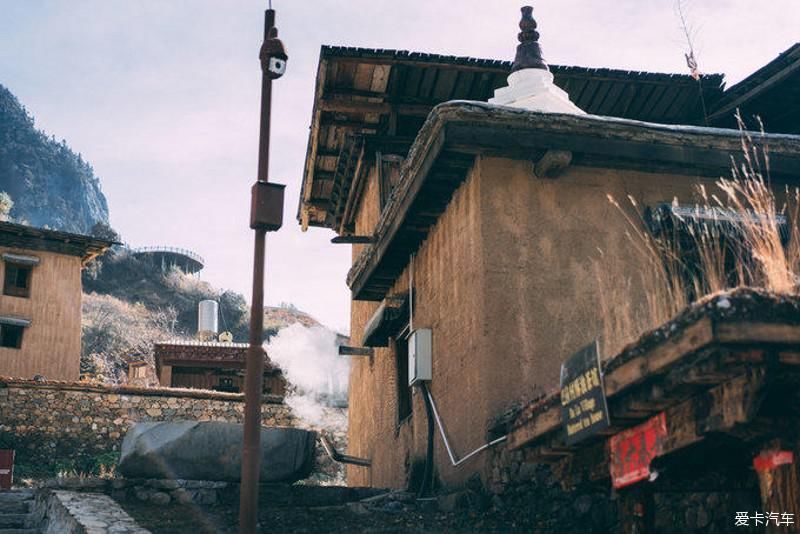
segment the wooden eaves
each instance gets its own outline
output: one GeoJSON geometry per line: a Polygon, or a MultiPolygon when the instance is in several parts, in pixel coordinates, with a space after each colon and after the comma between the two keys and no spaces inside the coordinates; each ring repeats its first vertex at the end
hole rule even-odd
{"type": "MultiPolygon", "coordinates": [[[[358,173],[370,167],[377,152],[405,156],[429,112],[441,102],[461,99],[479,101],[489,100],[496,88],[505,85],[512,64],[508,61],[418,53],[409,51],[323,46],[320,55],[298,215],[302,227],[321,226],[346,235],[353,231],[352,218],[363,188],[363,177],[358,173]]],[[[568,92],[578,106],[590,113],[667,123],[697,124],[701,121],[700,88],[706,105],[711,106],[722,94],[722,75],[704,75],[700,85],[688,75],[551,65],[556,85],[568,92]]]]}
{"type": "MultiPolygon", "coordinates": [[[[540,113],[477,102],[455,101],[438,105],[430,114],[402,166],[400,182],[383,212],[374,232],[374,242],[356,259],[347,279],[355,300],[382,300],[404,268],[409,255],[415,252],[447,205],[453,193],[466,177],[476,155],[480,154],[541,162],[552,151],[569,152],[572,165],[628,169],[712,177],[730,174],[731,159],[741,154],[741,134],[738,130],[656,124],[607,117],[540,113]]],[[[769,145],[771,176],[777,180],[796,180],[800,173],[800,136],[773,134],[752,134],[755,145],[769,145]]]]}
{"type": "Polygon", "coordinates": [[[118,243],[85,235],[65,232],[0,221],[0,246],[30,250],[42,250],[80,257],[83,265],[102,254],[113,245],[118,243]]]}

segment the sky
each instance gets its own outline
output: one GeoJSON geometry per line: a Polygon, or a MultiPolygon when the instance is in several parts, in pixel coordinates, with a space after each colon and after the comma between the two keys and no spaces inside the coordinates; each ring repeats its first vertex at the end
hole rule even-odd
{"type": "MultiPolygon", "coordinates": [[[[260,75],[258,57],[267,0],[0,0],[0,82],[11,90],[34,116],[38,127],[66,142],[92,164],[108,199],[112,225],[131,246],[166,245],[188,248],[204,256],[207,265],[200,277],[215,286],[239,292],[251,299],[253,232],[248,228],[249,189],[256,177],[260,75]]],[[[274,84],[270,180],[287,184],[283,229],[268,236],[265,302],[274,305],[287,301],[341,332],[348,332],[350,294],[344,280],[351,261],[349,245],[331,245],[332,231],[319,228],[302,233],[295,219],[309,129],[319,48],[323,44],[397,49],[513,60],[521,0],[273,0],[279,31],[289,55],[287,74],[274,84]]],[[[685,42],[673,0],[540,0],[533,3],[546,61],[555,64],[685,73],[685,42]]],[[[686,0],[686,8],[701,71],[725,73],[728,84],[737,82],[800,39],[800,12],[796,0],[686,0]]]]}

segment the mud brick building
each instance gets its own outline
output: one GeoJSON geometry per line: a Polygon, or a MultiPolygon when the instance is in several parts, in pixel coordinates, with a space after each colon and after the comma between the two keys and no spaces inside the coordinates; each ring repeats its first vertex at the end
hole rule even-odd
{"type": "MultiPolygon", "coordinates": [[[[561,364],[567,357],[599,336],[601,317],[591,259],[599,248],[618,279],[633,278],[643,267],[624,242],[626,224],[605,198],[633,196],[646,208],[668,204],[676,197],[690,204],[696,201],[696,186],[730,174],[730,160],[742,151],[738,130],[706,127],[706,121],[727,126],[733,112],[722,107],[745,98],[770,129],[770,114],[779,112],[750,98],[766,93],[739,88],[740,96],[724,91],[721,75],[702,76],[702,84],[686,75],[547,66],[542,59],[534,20],[524,11],[515,63],[397,51],[322,47],[298,218],[301,225],[329,228],[339,235],[332,241],[352,244],[353,262],[346,281],[352,292],[351,341],[367,349],[353,357],[350,382],[349,455],[370,459],[370,467],[348,466],[349,484],[402,487],[419,483],[430,442],[428,402],[433,399],[438,428],[445,428],[451,451],[437,435],[433,448],[434,474],[443,485],[457,488],[477,473],[488,487],[498,475],[490,453],[478,453],[466,460],[458,458],[509,431],[494,423],[520,399],[538,397],[558,385],[561,364]],[[431,329],[432,370],[426,389],[409,387],[409,331],[431,329]]],[[[768,134],[754,141],[769,146],[772,182],[777,189],[800,180],[800,136],[768,134]]],[[[796,90],[798,70],[784,68],[788,59],[781,57],[781,77],[766,89],[796,90]]],[[[500,439],[495,446],[507,451],[509,445],[500,439]]],[[[513,433],[505,439],[521,447],[513,433]]]]}
{"type": "MultiPolygon", "coordinates": [[[[248,344],[238,343],[189,341],[155,343],[154,350],[157,377],[161,386],[166,387],[205,389],[237,393],[243,390],[244,374],[248,344]]],[[[283,396],[286,389],[286,382],[281,371],[265,356],[263,391],[267,394],[283,396]]]]}
{"type": "Polygon", "coordinates": [[[37,375],[55,380],[77,380],[80,372],[81,333],[81,269],[87,262],[106,251],[113,243],[87,236],[42,229],[0,221],[0,277],[3,281],[3,290],[0,296],[0,375],[30,379],[37,375]]]}

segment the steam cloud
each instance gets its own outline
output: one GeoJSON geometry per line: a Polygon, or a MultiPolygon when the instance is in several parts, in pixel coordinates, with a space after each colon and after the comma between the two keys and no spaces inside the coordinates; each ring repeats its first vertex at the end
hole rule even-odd
{"type": "Polygon", "coordinates": [[[335,332],[320,326],[308,328],[297,322],[281,330],[264,345],[271,361],[280,367],[291,388],[285,399],[297,416],[309,423],[324,428],[338,427],[342,424],[341,417],[333,417],[330,406],[346,401],[349,375],[349,360],[338,355],[338,349],[335,332]]]}

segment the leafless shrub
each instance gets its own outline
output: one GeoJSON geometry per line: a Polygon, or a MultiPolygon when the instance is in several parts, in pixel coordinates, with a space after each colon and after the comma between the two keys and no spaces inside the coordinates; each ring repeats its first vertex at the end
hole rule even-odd
{"type": "Polygon", "coordinates": [[[154,368],[153,343],[175,337],[174,330],[176,315],[175,309],[169,307],[155,311],[149,310],[140,304],[130,304],[111,296],[92,293],[83,295],[82,341],[81,372],[92,375],[98,380],[111,383],[125,382],[127,364],[133,361],[144,361],[154,368]]]}

